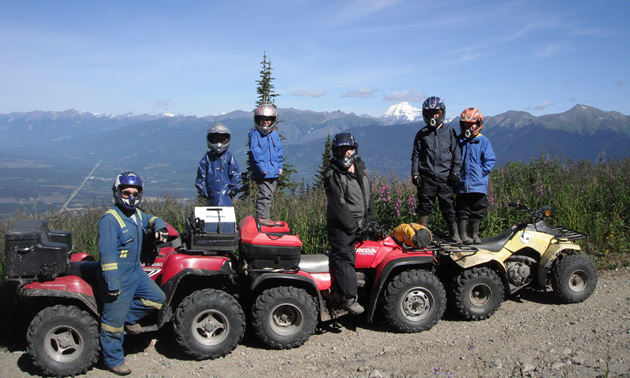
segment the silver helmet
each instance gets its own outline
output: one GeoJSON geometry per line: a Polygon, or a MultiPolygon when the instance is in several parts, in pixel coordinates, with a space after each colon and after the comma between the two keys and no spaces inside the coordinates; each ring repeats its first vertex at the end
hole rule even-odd
{"type": "Polygon", "coordinates": [[[221,123],[217,123],[208,129],[207,134],[207,142],[208,148],[217,154],[223,154],[228,148],[230,144],[231,136],[231,132],[226,126],[221,123]]]}
{"type": "Polygon", "coordinates": [[[254,111],[254,120],[256,129],[263,135],[267,135],[273,130],[277,123],[278,119],[276,107],[273,104],[263,103],[257,107],[254,111]],[[262,120],[271,118],[271,125],[267,126],[262,125],[262,120]]]}

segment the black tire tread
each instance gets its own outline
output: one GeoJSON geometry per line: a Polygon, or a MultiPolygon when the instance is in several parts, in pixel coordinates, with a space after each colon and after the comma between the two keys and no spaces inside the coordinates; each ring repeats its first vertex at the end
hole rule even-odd
{"type": "Polygon", "coordinates": [[[99,361],[101,348],[100,345],[98,321],[91,314],[74,306],[55,305],[44,309],[39,312],[30,323],[27,333],[27,350],[33,359],[33,363],[43,371],[45,375],[64,376],[73,376],[85,373],[94,365],[99,361]],[[39,349],[44,343],[43,337],[41,333],[43,328],[47,327],[50,322],[62,324],[66,323],[73,326],[78,329],[82,329],[87,332],[83,333],[84,349],[84,355],[81,360],[69,365],[62,365],[59,363],[48,359],[45,352],[39,349]]]}
{"type": "Polygon", "coordinates": [[[389,326],[393,327],[396,331],[406,333],[413,333],[428,330],[435,326],[442,317],[446,307],[446,292],[443,285],[439,279],[429,271],[421,270],[409,270],[401,273],[393,278],[387,286],[384,296],[383,314],[389,326]],[[430,288],[435,300],[435,305],[432,315],[421,324],[409,325],[409,322],[399,316],[399,304],[397,300],[398,295],[409,286],[418,284],[419,282],[426,288],[430,288]]]}
{"type": "Polygon", "coordinates": [[[252,317],[252,325],[255,333],[262,342],[268,346],[275,349],[289,349],[298,347],[304,344],[314,332],[316,328],[318,320],[318,311],[317,306],[312,296],[307,293],[304,289],[288,286],[282,286],[265,290],[262,294],[258,296],[253,306],[252,317]],[[266,323],[270,315],[269,312],[274,305],[287,300],[287,298],[298,301],[302,305],[303,319],[303,326],[300,330],[290,337],[276,337],[268,328],[266,323]]]}
{"type": "Polygon", "coordinates": [[[493,315],[500,307],[503,301],[505,289],[500,277],[495,271],[488,267],[473,267],[475,268],[464,270],[453,278],[450,287],[449,307],[464,319],[476,321],[486,319],[493,315]],[[468,295],[464,288],[471,282],[486,279],[496,286],[494,292],[497,297],[492,306],[482,313],[473,312],[467,305],[465,299],[468,295]]]}
{"type": "Polygon", "coordinates": [[[205,289],[193,293],[184,299],[177,308],[173,325],[176,341],[184,348],[186,353],[192,357],[199,360],[208,359],[214,359],[225,356],[235,349],[243,338],[245,331],[245,315],[238,301],[228,293],[219,290],[211,289],[205,289]],[[199,311],[208,308],[222,308],[227,314],[227,318],[231,320],[230,329],[236,335],[220,346],[209,350],[206,346],[198,345],[190,334],[190,328],[189,319],[195,315],[199,311]]]}
{"type": "Polygon", "coordinates": [[[581,255],[567,255],[558,261],[551,278],[552,287],[554,295],[563,303],[567,304],[583,302],[593,293],[597,285],[597,271],[595,265],[588,257],[581,255]],[[577,270],[581,270],[587,273],[589,281],[587,287],[582,292],[578,293],[571,291],[566,283],[570,275],[577,270]]]}

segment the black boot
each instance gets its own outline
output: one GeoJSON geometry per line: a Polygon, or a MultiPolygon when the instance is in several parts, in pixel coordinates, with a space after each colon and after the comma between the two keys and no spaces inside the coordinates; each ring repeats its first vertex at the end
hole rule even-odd
{"type": "Polygon", "coordinates": [[[480,222],[478,220],[470,222],[472,235],[472,239],[475,245],[476,244],[480,244],[481,242],[481,240],[479,236],[479,226],[480,222]]]}
{"type": "Polygon", "coordinates": [[[470,238],[467,233],[468,223],[468,219],[460,219],[458,223],[459,234],[462,241],[464,245],[469,245],[473,243],[473,239],[470,238]]]}
{"type": "Polygon", "coordinates": [[[429,216],[430,215],[420,215],[418,219],[418,224],[422,225],[427,228],[428,228],[429,216]]]}
{"type": "Polygon", "coordinates": [[[458,233],[458,229],[457,224],[455,221],[448,223],[449,231],[449,240],[456,244],[462,244],[462,241],[458,233]]]}

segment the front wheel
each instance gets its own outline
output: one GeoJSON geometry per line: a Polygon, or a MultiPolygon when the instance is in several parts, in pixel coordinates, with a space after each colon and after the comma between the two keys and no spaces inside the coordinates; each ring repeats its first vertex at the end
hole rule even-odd
{"type": "Polygon", "coordinates": [[[313,298],[303,289],[292,287],[278,287],[265,290],[256,300],[253,307],[252,322],[255,333],[264,344],[276,349],[288,349],[300,346],[313,334],[317,325],[317,307],[313,298]]]}
{"type": "Polygon", "coordinates": [[[41,310],[30,323],[27,333],[28,352],[31,356],[35,365],[42,369],[45,375],[72,376],[84,373],[98,361],[100,349],[98,323],[96,319],[88,313],[74,306],[67,306],[57,305],[41,310]]]}
{"type": "Polygon", "coordinates": [[[430,329],[442,318],[446,305],[446,292],[440,280],[430,272],[422,270],[409,270],[401,273],[393,278],[389,283],[385,292],[383,312],[387,322],[397,331],[408,333],[418,332],[430,329]]]}
{"type": "Polygon", "coordinates": [[[504,298],[504,287],[500,277],[495,271],[487,267],[482,267],[465,270],[453,278],[451,296],[451,301],[449,301],[449,307],[462,317],[468,320],[483,320],[488,318],[498,310],[504,298]]]}
{"type": "Polygon", "coordinates": [[[245,331],[245,316],[239,303],[232,296],[225,292],[212,289],[205,289],[194,293],[185,298],[178,307],[176,313],[174,327],[177,342],[183,347],[188,354],[197,359],[212,359],[224,356],[231,352],[242,339],[245,331]]]}
{"type": "Polygon", "coordinates": [[[564,303],[576,303],[584,301],[592,294],[596,287],[597,283],[597,271],[593,262],[585,256],[581,255],[567,255],[557,262],[557,265],[551,278],[552,287],[554,293],[559,300],[564,303]]]}

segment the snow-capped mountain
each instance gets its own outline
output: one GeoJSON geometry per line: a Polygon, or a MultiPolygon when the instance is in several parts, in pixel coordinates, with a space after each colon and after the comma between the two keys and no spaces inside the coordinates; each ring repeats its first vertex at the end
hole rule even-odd
{"type": "Polygon", "coordinates": [[[419,121],[422,121],[422,110],[411,105],[407,102],[402,102],[397,104],[390,106],[385,113],[381,117],[381,119],[394,123],[407,123],[419,121]]]}

